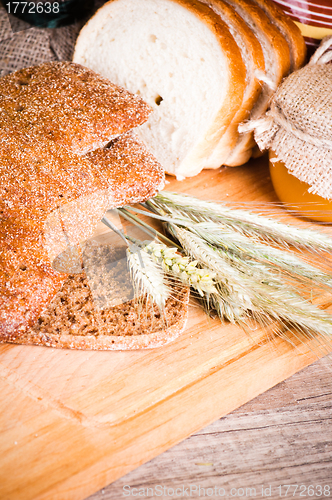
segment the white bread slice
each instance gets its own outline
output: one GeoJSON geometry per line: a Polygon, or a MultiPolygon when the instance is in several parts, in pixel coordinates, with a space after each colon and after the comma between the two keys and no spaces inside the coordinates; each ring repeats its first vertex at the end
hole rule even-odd
{"type": "MultiPolygon", "coordinates": [[[[306,47],[304,39],[298,26],[284,13],[280,7],[270,0],[253,0],[264,12],[268,17],[271,23],[276,26],[287,42],[289,47],[290,57],[290,73],[302,67],[306,59],[306,47]]],[[[262,153],[256,144],[252,152],[252,157],[258,157],[262,155],[262,153]]]]}
{"type": "Polygon", "coordinates": [[[291,18],[286,15],[279,6],[270,0],[254,0],[254,2],[262,8],[271,21],[279,30],[285,38],[289,46],[290,52],[290,63],[291,61],[290,71],[292,72],[302,67],[306,59],[306,47],[304,39],[298,26],[293,22],[291,18]]]}
{"type": "Polygon", "coordinates": [[[246,86],[241,107],[236,114],[232,122],[211,155],[209,160],[218,159],[223,165],[231,153],[239,138],[238,125],[249,118],[252,109],[260,95],[262,88],[261,76],[264,75],[265,67],[264,54],[260,43],[256,36],[239,14],[232,7],[222,0],[199,0],[204,3],[208,4],[220,17],[227,25],[239,48],[246,68],[246,86]]]}
{"type": "Polygon", "coordinates": [[[113,0],[103,6],[81,31],[76,44],[74,60],[98,72],[112,81],[142,96],[154,109],[147,123],[143,125],[137,133],[168,172],[180,178],[197,175],[203,168],[219,168],[224,157],[216,155],[210,160],[211,154],[228,128],[242,104],[246,83],[246,69],[238,46],[226,25],[208,6],[194,0],[113,0]]]}
{"type": "MultiPolygon", "coordinates": [[[[255,119],[261,115],[267,108],[271,97],[284,76],[288,75],[290,68],[290,52],[288,44],[286,40],[279,30],[270,20],[262,8],[257,5],[253,0],[223,0],[234,8],[247,24],[249,29],[255,34],[261,45],[264,54],[265,62],[265,70],[267,77],[267,82],[262,85],[262,91],[251,112],[250,118],[255,119]]],[[[255,145],[253,135],[250,131],[249,133],[242,134],[235,148],[224,163],[229,166],[237,166],[247,162],[252,153],[252,149],[255,145]]]]}

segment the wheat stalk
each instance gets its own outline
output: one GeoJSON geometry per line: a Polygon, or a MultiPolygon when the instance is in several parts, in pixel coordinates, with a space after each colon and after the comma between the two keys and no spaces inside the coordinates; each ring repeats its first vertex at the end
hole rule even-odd
{"type": "Polygon", "coordinates": [[[239,257],[229,262],[227,253],[221,249],[216,249],[206,243],[198,236],[193,234],[188,230],[169,224],[171,231],[179,240],[186,251],[216,273],[216,279],[220,279],[223,286],[219,288],[218,293],[211,295],[210,299],[216,308],[217,312],[233,322],[241,323],[249,311],[262,322],[266,322],[272,319],[295,326],[299,330],[310,335],[317,332],[330,339],[332,335],[332,316],[317,307],[305,299],[271,272],[266,266],[260,266],[260,273],[256,273],[257,266],[253,269],[251,262],[239,257]]]}
{"type": "MultiPolygon", "coordinates": [[[[305,260],[298,257],[287,248],[287,252],[279,248],[276,248],[258,239],[257,235],[249,237],[233,230],[222,224],[213,221],[195,222],[182,212],[172,217],[164,215],[160,216],[154,214],[151,216],[170,224],[186,228],[199,236],[212,245],[220,247],[226,252],[231,252],[236,254],[245,260],[252,259],[257,261],[257,264],[252,263],[253,267],[258,269],[258,263],[261,263],[261,270],[272,272],[285,271],[289,277],[293,279],[308,285],[332,288],[332,276],[321,269],[312,265],[305,260]]],[[[145,214],[147,213],[135,208],[134,210],[139,213],[145,214]]],[[[316,253],[319,249],[311,249],[316,253]]]]}
{"type": "Polygon", "coordinates": [[[170,289],[165,283],[163,271],[147,252],[143,252],[137,245],[135,249],[133,246],[127,249],[127,258],[128,266],[135,294],[136,297],[145,296],[156,304],[160,310],[164,310],[165,304],[167,299],[170,295],[170,289]]]}
{"type": "Polygon", "coordinates": [[[332,252],[332,238],[321,232],[311,230],[288,225],[261,215],[244,210],[234,208],[222,203],[216,203],[202,200],[186,195],[162,191],[154,198],[146,203],[152,210],[156,210],[160,213],[170,215],[175,218],[183,213],[195,222],[204,221],[212,221],[221,223],[225,226],[230,228],[247,236],[255,236],[278,243],[280,245],[291,245],[298,248],[305,248],[311,250],[332,252]]]}
{"type": "Polygon", "coordinates": [[[249,310],[257,316],[270,318],[295,325],[302,330],[308,332],[318,332],[327,337],[332,336],[332,315],[321,310],[305,299],[290,287],[286,287],[282,281],[278,280],[275,276],[265,273],[258,280],[256,275],[252,273],[251,264],[242,259],[242,270],[229,264],[225,259],[225,255],[221,250],[217,251],[205,243],[197,236],[184,229],[174,227],[172,229],[183,246],[193,256],[216,273],[216,278],[221,280],[224,288],[228,293],[213,295],[211,299],[220,303],[220,299],[224,299],[224,316],[234,322],[243,318],[244,312],[249,310]],[[237,304],[238,310],[233,306],[237,304]]]}
{"type": "MultiPolygon", "coordinates": [[[[220,204],[198,200],[192,197],[174,193],[163,192],[144,204],[151,213],[134,208],[129,209],[156,218],[165,223],[167,229],[179,244],[179,250],[158,242],[150,243],[143,248],[141,253],[149,256],[167,275],[195,288],[199,293],[206,308],[216,310],[220,317],[246,327],[250,322],[250,318],[258,319],[262,324],[275,322],[294,327],[296,331],[311,338],[318,334],[326,342],[332,338],[332,315],[320,309],[309,301],[293,286],[294,282],[301,284],[301,292],[306,292],[309,288],[332,288],[332,279],[329,274],[289,251],[289,246],[311,250],[318,257],[320,253],[332,251],[332,238],[325,234],[309,229],[300,229],[254,213],[220,204]],[[286,248],[271,247],[270,242],[286,248]],[[303,291],[303,284],[308,287],[303,291]]],[[[127,210],[124,210],[125,217],[142,226],[148,231],[149,226],[127,210]]],[[[154,230],[154,234],[169,243],[169,239],[154,230]]]]}
{"type": "MultiPolygon", "coordinates": [[[[182,213],[177,213],[175,217],[164,216],[154,216],[165,222],[182,227],[186,227],[212,245],[217,246],[228,252],[232,252],[238,255],[243,259],[251,258],[261,263],[261,268],[267,272],[269,267],[269,272],[281,270],[287,272],[289,277],[303,283],[321,287],[332,288],[332,279],[331,275],[324,272],[320,268],[316,267],[300,258],[290,251],[285,251],[262,242],[258,238],[254,236],[249,237],[230,229],[219,223],[211,221],[195,222],[187,217],[182,213]]],[[[133,209],[139,213],[146,214],[142,210],[133,209]]],[[[258,264],[253,263],[253,267],[258,268],[258,264]]]]}
{"type": "Polygon", "coordinates": [[[289,277],[306,284],[323,287],[332,288],[332,279],[331,275],[326,273],[292,253],[267,245],[238,233],[220,227],[219,225],[212,222],[205,222],[203,223],[197,223],[192,229],[195,233],[209,243],[222,249],[226,252],[231,252],[235,254],[240,258],[245,260],[252,259],[257,262],[256,268],[259,269],[258,262],[260,265],[260,269],[265,270],[270,272],[282,270],[286,272],[289,277]]]}

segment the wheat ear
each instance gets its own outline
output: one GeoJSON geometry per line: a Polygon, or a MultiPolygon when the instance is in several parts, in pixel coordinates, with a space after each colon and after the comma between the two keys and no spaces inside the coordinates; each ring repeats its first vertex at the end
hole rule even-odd
{"type": "Polygon", "coordinates": [[[272,241],[282,245],[291,245],[298,248],[305,248],[311,251],[321,251],[332,252],[332,238],[324,233],[304,228],[300,228],[286,224],[252,212],[231,207],[224,203],[217,203],[202,200],[186,195],[164,191],[162,191],[154,198],[146,203],[153,210],[156,208],[167,214],[174,216],[179,215],[184,211],[186,216],[197,222],[207,220],[221,223],[228,227],[245,235],[252,236],[258,236],[263,239],[272,241]]]}
{"type": "Polygon", "coordinates": [[[332,279],[331,275],[324,272],[320,269],[307,262],[291,252],[285,252],[285,251],[260,242],[253,238],[249,238],[233,231],[232,232],[212,222],[206,222],[202,223],[197,223],[192,230],[210,244],[218,247],[228,252],[231,252],[245,260],[252,259],[261,264],[261,268],[269,269],[270,272],[281,270],[286,272],[285,278],[289,277],[303,283],[321,287],[332,288],[332,279]]]}
{"type": "Polygon", "coordinates": [[[239,313],[231,306],[231,315],[227,311],[226,316],[234,322],[242,320],[245,311],[250,311],[263,318],[271,318],[294,325],[299,329],[308,333],[319,332],[322,336],[332,337],[332,316],[314,305],[305,299],[290,287],[286,285],[275,276],[265,272],[260,276],[253,274],[250,262],[242,260],[242,268],[238,268],[228,262],[223,251],[217,250],[203,242],[201,238],[182,228],[172,227],[173,231],[186,250],[197,259],[216,273],[216,280],[220,279],[223,287],[226,291],[223,295],[219,293],[216,297],[212,295],[211,300],[218,301],[227,298],[224,305],[230,307],[230,304],[238,304],[239,313]]]}
{"type": "Polygon", "coordinates": [[[194,288],[202,298],[206,294],[208,295],[217,292],[215,285],[215,273],[208,269],[204,268],[198,268],[198,260],[192,260],[187,256],[180,255],[176,248],[168,247],[161,243],[153,242],[145,246],[143,250],[149,253],[155,261],[162,265],[161,266],[166,274],[173,276],[183,283],[194,288]]]}
{"type": "Polygon", "coordinates": [[[151,257],[148,253],[143,251],[138,246],[134,251],[132,245],[131,249],[127,248],[127,260],[131,278],[135,294],[136,297],[145,296],[156,304],[160,310],[163,310],[167,299],[170,295],[170,290],[164,280],[164,274],[162,269],[151,257]]]}

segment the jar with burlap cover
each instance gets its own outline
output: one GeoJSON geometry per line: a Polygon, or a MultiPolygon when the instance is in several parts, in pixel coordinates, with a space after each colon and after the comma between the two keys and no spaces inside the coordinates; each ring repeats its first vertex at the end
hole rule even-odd
{"type": "Polygon", "coordinates": [[[314,55],[306,66],[288,76],[277,90],[271,101],[270,109],[261,119],[252,121],[243,125],[241,131],[255,130],[255,140],[261,150],[272,149],[276,156],[272,161],[283,161],[289,173],[310,186],[308,191],[332,201],[332,56],[332,35],[324,39],[314,55]]]}

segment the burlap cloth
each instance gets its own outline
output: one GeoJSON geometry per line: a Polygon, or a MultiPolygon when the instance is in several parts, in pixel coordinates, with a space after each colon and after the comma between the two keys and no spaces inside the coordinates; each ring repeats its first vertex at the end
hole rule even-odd
{"type": "MultiPolygon", "coordinates": [[[[59,28],[49,29],[36,28],[12,16],[9,22],[8,15],[4,7],[0,3],[0,76],[3,76],[16,70],[49,61],[71,60],[77,36],[86,19],[77,23],[59,28]]],[[[106,0],[95,0],[95,6],[94,11],[103,4],[106,0]]]]}
{"type": "Polygon", "coordinates": [[[278,89],[272,99],[269,110],[262,118],[243,125],[240,131],[255,130],[255,139],[261,150],[272,149],[278,158],[273,161],[280,161],[284,162],[289,172],[299,179],[310,185],[309,191],[326,199],[332,199],[332,64],[328,64],[332,61],[332,36],[324,39],[321,45],[311,59],[308,65],[287,77],[278,89]]]}

